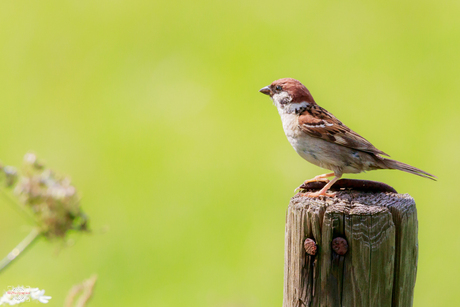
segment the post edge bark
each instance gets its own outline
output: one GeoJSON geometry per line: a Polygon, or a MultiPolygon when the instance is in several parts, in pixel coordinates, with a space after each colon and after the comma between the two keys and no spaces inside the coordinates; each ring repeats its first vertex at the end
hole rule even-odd
{"type": "MultiPolygon", "coordinates": [[[[283,307],[324,306],[363,306],[385,307],[394,306],[405,307],[412,306],[417,267],[418,248],[417,233],[417,214],[414,200],[407,194],[347,191],[342,191],[334,198],[310,198],[297,195],[292,198],[287,211],[285,235],[285,255],[283,307]],[[316,245],[315,254],[307,253],[304,246],[306,239],[313,240],[316,245]]],[[[313,246],[311,241],[307,241],[309,249],[313,246]]]]}

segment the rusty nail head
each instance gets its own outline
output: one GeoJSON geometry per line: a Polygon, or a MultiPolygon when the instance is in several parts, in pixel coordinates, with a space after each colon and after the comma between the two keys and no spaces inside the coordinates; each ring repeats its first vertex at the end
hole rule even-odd
{"type": "Polygon", "coordinates": [[[307,238],[304,242],[304,247],[306,251],[307,254],[314,256],[316,254],[317,250],[317,246],[314,240],[307,238]]]}
{"type": "Polygon", "coordinates": [[[346,254],[348,250],[348,245],[347,240],[341,237],[337,237],[333,239],[332,244],[332,248],[336,254],[337,253],[338,255],[342,255],[342,256],[346,254]]]}

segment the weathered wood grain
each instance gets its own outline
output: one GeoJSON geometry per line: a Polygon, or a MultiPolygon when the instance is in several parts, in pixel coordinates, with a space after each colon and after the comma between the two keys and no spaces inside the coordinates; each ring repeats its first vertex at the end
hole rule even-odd
{"type": "Polygon", "coordinates": [[[292,198],[287,211],[285,241],[285,270],[283,307],[320,306],[383,306],[412,306],[417,264],[418,243],[417,238],[417,218],[414,200],[407,194],[344,191],[338,192],[336,198],[310,198],[297,195],[292,198]],[[346,238],[348,245],[348,252],[344,255],[337,255],[331,248],[332,240],[338,237],[346,238]],[[306,253],[303,244],[306,238],[313,239],[317,245],[316,255],[312,256],[306,253]]]}

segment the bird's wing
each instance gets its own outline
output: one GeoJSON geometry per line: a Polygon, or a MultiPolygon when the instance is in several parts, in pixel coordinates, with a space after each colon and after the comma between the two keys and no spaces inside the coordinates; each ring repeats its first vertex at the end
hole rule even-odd
{"type": "Polygon", "coordinates": [[[368,141],[342,123],[333,115],[323,108],[317,105],[309,106],[309,107],[299,115],[299,126],[302,131],[310,136],[318,138],[340,145],[357,150],[380,155],[390,156],[375,147],[368,141]]]}

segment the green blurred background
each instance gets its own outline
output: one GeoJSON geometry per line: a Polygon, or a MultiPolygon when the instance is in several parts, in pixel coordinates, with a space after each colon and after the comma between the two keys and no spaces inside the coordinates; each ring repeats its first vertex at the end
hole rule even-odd
{"type": "MultiPolygon", "coordinates": [[[[82,197],[83,210],[91,217],[92,234],[70,236],[75,243],[71,248],[41,240],[0,275],[0,290],[10,285],[28,285],[43,289],[52,297],[49,306],[61,306],[70,287],[97,272],[99,278],[91,306],[219,306],[225,307],[280,306],[282,302],[285,210],[294,188],[303,181],[325,171],[300,159],[285,138],[275,106],[257,90],[281,77],[299,78],[310,90],[318,103],[394,158],[439,176],[438,183],[397,171],[378,171],[346,177],[383,181],[414,197],[418,206],[420,254],[414,306],[459,306],[460,237],[457,233],[460,205],[457,194],[460,141],[460,72],[460,2],[451,0],[435,1],[239,1],[6,1],[0,1],[0,158],[4,164],[21,166],[23,154],[32,150],[52,168],[71,176],[82,197]]],[[[31,229],[26,220],[1,198],[0,203],[0,256],[6,255],[31,229]]]]}

